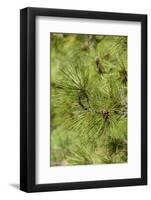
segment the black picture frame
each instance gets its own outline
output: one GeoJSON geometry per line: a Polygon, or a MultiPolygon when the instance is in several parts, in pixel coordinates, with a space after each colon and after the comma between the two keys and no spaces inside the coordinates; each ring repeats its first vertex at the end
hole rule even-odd
{"type": "Polygon", "coordinates": [[[147,185],[147,15],[139,14],[131,14],[119,13],[103,12],[68,10],[59,9],[37,8],[28,7],[28,8],[21,9],[20,14],[20,190],[27,192],[40,192],[49,191],[81,189],[115,187],[127,186],[140,185],[147,185]],[[35,82],[36,78],[35,71],[36,73],[35,56],[35,20],[37,16],[47,16],[62,17],[75,18],[92,19],[115,20],[135,22],[141,22],[141,89],[141,156],[141,178],[124,179],[112,180],[108,180],[77,182],[64,183],[42,184],[36,184],[35,180],[36,168],[35,156],[36,152],[35,147],[36,143],[35,142],[36,133],[35,124],[36,122],[35,117],[35,110],[36,112],[35,104],[36,100],[35,87],[36,87],[35,82]]]}

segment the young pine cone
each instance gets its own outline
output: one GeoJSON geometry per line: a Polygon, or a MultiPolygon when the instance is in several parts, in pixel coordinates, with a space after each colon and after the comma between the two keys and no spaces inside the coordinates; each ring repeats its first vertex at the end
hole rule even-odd
{"type": "Polygon", "coordinates": [[[103,67],[98,56],[95,58],[96,68],[97,72],[101,74],[102,74],[104,70],[103,71],[103,67]]]}
{"type": "Polygon", "coordinates": [[[89,49],[89,44],[85,42],[85,43],[81,45],[81,50],[84,51],[88,51],[89,49]]]}
{"type": "Polygon", "coordinates": [[[109,115],[109,111],[104,109],[100,111],[100,113],[104,119],[108,119],[109,115]]]}

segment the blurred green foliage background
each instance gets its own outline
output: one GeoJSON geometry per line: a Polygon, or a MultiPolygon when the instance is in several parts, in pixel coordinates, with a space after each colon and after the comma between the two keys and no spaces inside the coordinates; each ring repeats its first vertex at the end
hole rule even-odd
{"type": "Polygon", "coordinates": [[[75,34],[50,33],[50,39],[51,43],[50,48],[51,90],[51,113],[50,148],[51,155],[50,158],[50,165],[54,166],[75,165],[120,163],[127,162],[127,36],[121,36],[89,35],[75,34]]]}

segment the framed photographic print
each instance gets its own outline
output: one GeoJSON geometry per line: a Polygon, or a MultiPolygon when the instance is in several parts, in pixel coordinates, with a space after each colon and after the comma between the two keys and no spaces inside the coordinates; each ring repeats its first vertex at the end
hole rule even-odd
{"type": "Polygon", "coordinates": [[[21,10],[20,15],[20,134],[20,189],[27,192],[34,192],[59,190],[80,189],[142,185],[147,185],[147,16],[142,14],[133,14],[85,11],[55,9],[39,8],[26,8],[21,10]]]}

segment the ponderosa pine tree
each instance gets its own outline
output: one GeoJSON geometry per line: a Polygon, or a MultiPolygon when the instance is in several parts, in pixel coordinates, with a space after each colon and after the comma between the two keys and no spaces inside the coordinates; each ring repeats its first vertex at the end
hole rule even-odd
{"type": "Polygon", "coordinates": [[[103,36],[71,34],[51,33],[51,48],[50,52],[51,56],[51,146],[51,166],[62,165],[81,165],[90,164],[113,163],[120,163],[127,162],[127,36],[103,36]]]}

